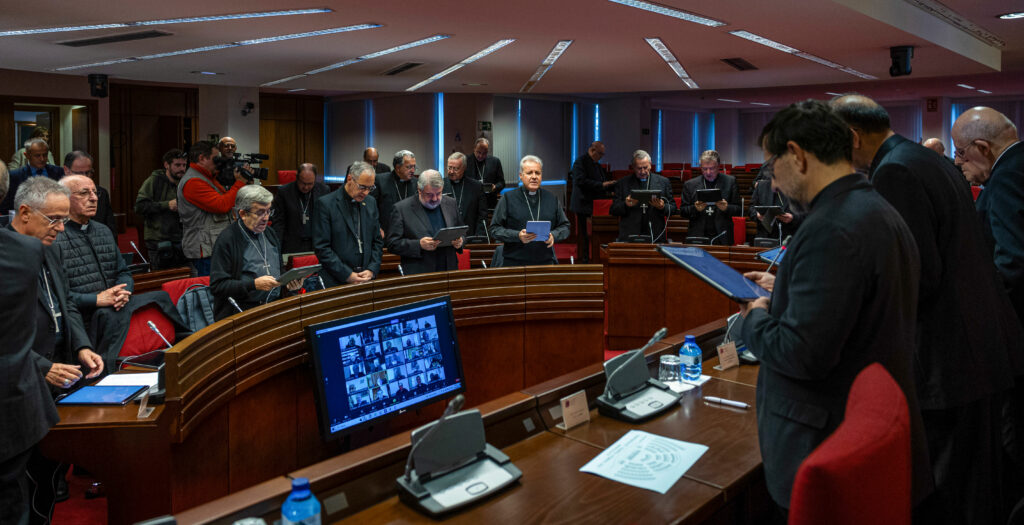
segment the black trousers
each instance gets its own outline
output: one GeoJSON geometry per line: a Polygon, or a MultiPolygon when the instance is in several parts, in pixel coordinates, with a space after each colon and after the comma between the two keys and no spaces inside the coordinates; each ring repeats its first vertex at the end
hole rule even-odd
{"type": "Polygon", "coordinates": [[[32,453],[28,460],[26,468],[30,501],[29,524],[34,525],[47,525],[51,524],[56,498],[57,486],[59,481],[66,473],[66,465],[48,458],[40,454],[37,447],[33,447],[32,453]]]}
{"type": "Polygon", "coordinates": [[[0,462],[0,523],[5,524],[24,525],[28,523],[29,511],[29,493],[26,466],[33,451],[34,447],[0,462]]]}
{"type": "Polygon", "coordinates": [[[591,252],[591,239],[589,229],[590,220],[592,215],[590,214],[575,213],[576,221],[576,236],[577,246],[576,261],[579,263],[589,263],[591,252]]]}

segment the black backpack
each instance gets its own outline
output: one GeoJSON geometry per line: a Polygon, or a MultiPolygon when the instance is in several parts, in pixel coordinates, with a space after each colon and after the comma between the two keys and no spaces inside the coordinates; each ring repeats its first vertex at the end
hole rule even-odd
{"type": "Polygon", "coordinates": [[[199,331],[214,322],[214,311],[212,294],[208,286],[198,283],[189,286],[179,299],[176,305],[176,309],[188,328],[193,332],[199,331]]]}

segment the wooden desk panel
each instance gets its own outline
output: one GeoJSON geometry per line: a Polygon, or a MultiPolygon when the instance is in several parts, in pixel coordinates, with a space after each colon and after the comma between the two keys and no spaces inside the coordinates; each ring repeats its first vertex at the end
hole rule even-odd
{"type": "Polygon", "coordinates": [[[190,277],[190,267],[184,267],[133,274],[132,276],[134,283],[134,293],[138,294],[148,292],[161,290],[161,286],[166,282],[190,277]]]}
{"type": "Polygon", "coordinates": [[[375,280],[371,282],[373,293],[373,300],[374,310],[380,310],[408,303],[438,298],[448,294],[448,278],[446,272],[419,274],[403,277],[398,277],[375,280]]]}

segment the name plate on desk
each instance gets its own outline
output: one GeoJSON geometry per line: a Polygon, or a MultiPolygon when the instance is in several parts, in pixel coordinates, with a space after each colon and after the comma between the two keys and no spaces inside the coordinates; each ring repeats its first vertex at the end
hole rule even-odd
{"type": "Polygon", "coordinates": [[[556,425],[559,429],[567,430],[588,422],[590,421],[590,415],[585,390],[582,390],[569,396],[563,397],[560,401],[563,422],[556,425]]]}

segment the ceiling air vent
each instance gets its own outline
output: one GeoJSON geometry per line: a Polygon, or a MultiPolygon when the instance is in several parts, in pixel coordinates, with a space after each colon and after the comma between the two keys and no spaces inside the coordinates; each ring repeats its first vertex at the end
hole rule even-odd
{"type": "Polygon", "coordinates": [[[155,30],[149,30],[140,32],[126,33],[83,39],[62,41],[57,43],[61,45],[73,47],[82,47],[124,42],[169,36],[173,33],[155,30]]]}
{"type": "Polygon", "coordinates": [[[411,62],[407,62],[385,71],[380,75],[385,76],[394,76],[420,66],[424,63],[411,62]]]}
{"type": "Polygon", "coordinates": [[[736,69],[740,71],[757,70],[758,68],[746,60],[742,58],[737,57],[735,58],[729,58],[721,59],[721,61],[736,69]]]}

